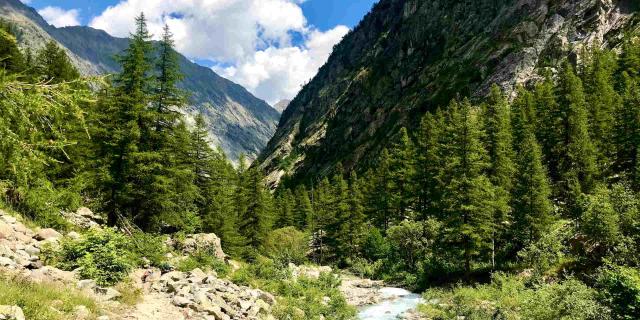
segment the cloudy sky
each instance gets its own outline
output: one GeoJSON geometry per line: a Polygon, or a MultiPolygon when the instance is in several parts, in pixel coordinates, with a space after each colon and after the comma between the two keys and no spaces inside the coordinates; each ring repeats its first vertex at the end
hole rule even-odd
{"type": "Polygon", "coordinates": [[[167,23],[174,33],[178,51],[200,64],[210,67],[220,74],[244,86],[257,96],[272,104],[280,100],[293,98],[304,83],[311,79],[325,62],[333,47],[371,8],[377,0],[21,0],[38,10],[48,22],[58,27],[78,25],[85,25],[104,30],[115,36],[126,37],[132,29],[134,17],[142,11],[147,15],[151,32],[156,36],[160,36],[162,26],[167,23]]]}

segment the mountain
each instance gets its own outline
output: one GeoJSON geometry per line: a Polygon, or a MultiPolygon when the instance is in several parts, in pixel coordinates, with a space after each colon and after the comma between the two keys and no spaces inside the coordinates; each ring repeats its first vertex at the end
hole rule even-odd
{"type": "MultiPolygon", "coordinates": [[[[254,158],[264,147],[274,133],[280,114],[264,101],[255,97],[241,86],[221,77],[210,69],[191,62],[180,54],[180,65],[185,76],[181,87],[190,93],[188,116],[200,112],[204,113],[210,128],[212,143],[221,146],[232,159],[237,159],[239,155],[244,153],[250,158],[254,158]]],[[[18,29],[20,45],[24,48],[38,49],[51,40],[57,41],[62,47],[66,48],[73,62],[84,75],[101,75],[119,71],[119,66],[114,57],[128,46],[128,39],[112,37],[104,31],[82,26],[57,28],[48,24],[34,9],[27,6],[18,0],[0,0],[0,18],[14,23],[18,29]]]]}
{"type": "Polygon", "coordinates": [[[327,174],[339,162],[347,169],[367,165],[398,132],[401,127],[415,128],[424,113],[444,105],[456,97],[478,98],[486,95],[491,85],[498,84],[509,94],[518,84],[526,84],[539,77],[540,71],[555,66],[568,56],[574,62],[582,48],[595,44],[610,47],[618,45],[624,32],[637,29],[640,6],[638,0],[487,0],[461,1],[381,0],[354,30],[336,46],[328,61],[314,78],[306,85],[283,113],[276,133],[259,159],[260,166],[266,171],[270,183],[277,184],[282,177],[289,176],[299,180],[327,174]]]}
{"type": "Polygon", "coordinates": [[[282,113],[288,106],[291,102],[291,100],[286,100],[286,99],[278,102],[273,106],[276,110],[282,113]]]}

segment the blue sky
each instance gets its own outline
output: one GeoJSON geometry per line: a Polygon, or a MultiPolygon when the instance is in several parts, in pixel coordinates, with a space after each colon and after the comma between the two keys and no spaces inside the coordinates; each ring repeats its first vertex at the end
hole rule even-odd
{"type": "Polygon", "coordinates": [[[312,78],[326,61],[333,48],[350,29],[354,27],[378,0],[169,0],[21,0],[38,10],[49,23],[59,27],[77,25],[85,25],[104,30],[114,36],[126,37],[132,29],[135,16],[144,10],[152,34],[159,36],[164,25],[168,24],[174,34],[177,50],[199,64],[209,67],[221,75],[242,85],[255,95],[273,104],[282,99],[292,99],[306,82],[312,78]]]}
{"type": "MultiPolygon", "coordinates": [[[[301,7],[310,24],[314,25],[322,30],[327,30],[338,25],[345,25],[353,28],[372,7],[376,0],[308,0],[302,3],[301,7]]],[[[29,5],[37,9],[41,9],[48,6],[52,6],[59,7],[66,10],[80,9],[80,22],[83,24],[88,24],[92,17],[99,15],[109,6],[117,4],[119,0],[31,0],[29,5]]]]}

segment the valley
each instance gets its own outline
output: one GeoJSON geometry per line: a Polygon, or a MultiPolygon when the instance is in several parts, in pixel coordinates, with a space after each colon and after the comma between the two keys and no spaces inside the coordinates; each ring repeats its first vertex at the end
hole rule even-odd
{"type": "MultiPolygon", "coordinates": [[[[334,2],[284,0],[182,1],[144,3],[151,16],[140,10],[138,0],[105,0],[101,14],[121,22],[123,16],[131,17],[129,38],[118,38],[113,28],[94,29],[79,9],[49,8],[49,0],[0,0],[0,320],[189,320],[460,320],[464,319],[601,320],[638,319],[640,305],[640,5],[630,0],[493,0],[461,1],[379,0],[350,30],[332,13],[334,2]],[[198,37],[214,17],[237,33],[205,30],[211,38],[221,39],[225,46],[196,45],[213,50],[236,49],[236,60],[208,60],[182,55],[187,31],[198,37]],[[279,102],[272,106],[213,70],[247,85],[252,91],[279,102]],[[302,79],[325,55],[329,58],[308,82],[302,79]],[[212,63],[210,68],[189,60],[212,63]]],[[[354,2],[343,10],[363,7],[354,2]]]]}

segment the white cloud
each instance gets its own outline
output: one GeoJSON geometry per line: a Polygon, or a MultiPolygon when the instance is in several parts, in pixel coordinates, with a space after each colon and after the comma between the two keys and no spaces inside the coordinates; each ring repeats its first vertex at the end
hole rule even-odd
{"type": "Polygon", "coordinates": [[[66,10],[58,7],[48,6],[38,11],[38,12],[48,23],[57,27],[75,26],[80,25],[79,17],[80,11],[76,9],[66,10]]]}
{"type": "Polygon", "coordinates": [[[103,13],[92,20],[90,26],[104,30],[115,36],[125,37],[133,30],[135,17],[141,12],[145,13],[151,33],[158,37],[164,24],[168,24],[174,33],[177,49],[191,59],[210,60],[227,68],[216,67],[214,70],[246,87],[257,96],[272,103],[285,98],[291,99],[299,90],[301,85],[312,77],[326,60],[334,44],[338,42],[349,29],[340,26],[326,32],[321,32],[309,25],[300,6],[304,0],[124,0],[119,3],[106,9],[103,13]],[[302,41],[293,41],[294,35],[303,39],[302,41]]]}

